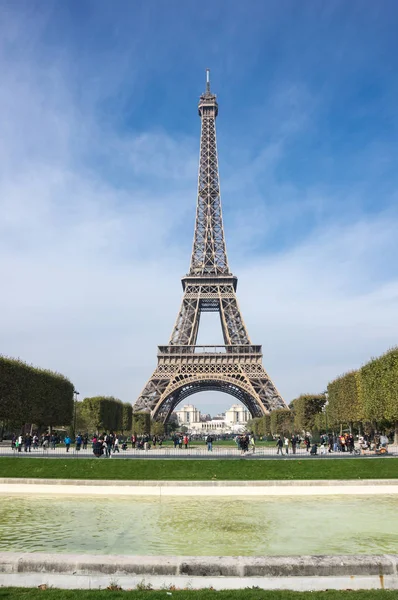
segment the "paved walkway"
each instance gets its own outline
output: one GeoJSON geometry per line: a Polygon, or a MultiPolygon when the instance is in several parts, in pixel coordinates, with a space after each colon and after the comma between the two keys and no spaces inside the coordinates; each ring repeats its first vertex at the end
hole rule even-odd
{"type": "Polygon", "coordinates": [[[71,496],[156,496],[160,497],[169,496],[282,496],[315,496],[350,495],[398,495],[398,480],[334,480],[234,481],[116,481],[32,479],[10,478],[1,478],[0,483],[0,494],[11,495],[17,494],[28,495],[37,494],[71,496]]]}

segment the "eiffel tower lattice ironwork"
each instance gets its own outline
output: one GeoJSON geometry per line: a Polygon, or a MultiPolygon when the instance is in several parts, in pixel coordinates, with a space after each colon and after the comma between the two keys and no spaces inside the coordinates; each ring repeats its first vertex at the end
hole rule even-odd
{"type": "Polygon", "coordinates": [[[196,221],[190,270],[181,280],[184,293],[180,310],[168,345],[158,347],[158,365],[133,407],[135,411],[151,411],[152,417],[166,422],[176,405],[192,394],[201,391],[222,391],[233,395],[247,407],[253,418],[287,406],[262,366],[262,348],[258,345],[252,345],[240,312],[236,296],[237,278],[229,270],[224,237],[220,194],[215,122],[218,112],[218,103],[210,88],[209,69],[206,74],[206,91],[200,98],[198,107],[201,125],[200,153],[196,221]],[[196,345],[201,312],[219,312],[225,346],[200,346],[196,345]]]}

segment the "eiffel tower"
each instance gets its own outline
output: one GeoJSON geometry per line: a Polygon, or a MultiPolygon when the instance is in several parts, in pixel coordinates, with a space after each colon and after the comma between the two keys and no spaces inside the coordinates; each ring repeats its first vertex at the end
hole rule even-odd
{"type": "Polygon", "coordinates": [[[215,122],[218,112],[217,97],[210,91],[210,73],[206,70],[206,91],[200,98],[198,108],[201,124],[200,152],[196,220],[190,270],[181,280],[184,293],[180,310],[168,345],[158,347],[158,365],[134,405],[134,411],[150,411],[153,418],[166,422],[174,408],[188,396],[201,391],[223,391],[235,397],[246,406],[253,417],[259,417],[275,409],[287,407],[262,365],[262,346],[252,344],[242,317],[236,297],[237,279],[229,270],[224,235],[220,194],[215,122]],[[224,340],[224,346],[200,346],[196,345],[201,312],[219,312],[224,340]]]}

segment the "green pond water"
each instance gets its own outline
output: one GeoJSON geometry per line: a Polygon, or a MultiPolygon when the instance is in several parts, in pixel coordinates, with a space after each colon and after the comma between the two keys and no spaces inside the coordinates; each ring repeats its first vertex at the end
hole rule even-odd
{"type": "Polygon", "coordinates": [[[119,497],[115,498],[42,496],[0,497],[0,551],[117,554],[164,555],[251,555],[360,554],[398,553],[398,496],[352,497],[348,496],[312,497],[200,498],[176,497],[157,498],[149,497],[119,497]]]}

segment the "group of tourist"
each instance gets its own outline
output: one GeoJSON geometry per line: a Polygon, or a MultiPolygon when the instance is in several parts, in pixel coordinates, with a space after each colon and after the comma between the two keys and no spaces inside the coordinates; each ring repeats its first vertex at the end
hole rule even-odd
{"type": "Polygon", "coordinates": [[[185,449],[188,449],[189,445],[189,436],[185,433],[186,434],[180,433],[176,433],[172,435],[172,440],[174,447],[175,448],[179,447],[178,448],[182,449],[183,445],[185,449]]]}
{"type": "MultiPolygon", "coordinates": [[[[150,450],[151,446],[156,447],[157,445],[162,448],[164,437],[155,435],[150,436],[147,432],[144,435],[138,436],[133,433],[130,439],[131,443],[131,449],[139,449],[150,450]]],[[[125,440],[122,446],[123,450],[127,449],[127,440],[125,440]]]]}
{"type": "Polygon", "coordinates": [[[254,454],[255,450],[255,437],[252,431],[250,434],[246,433],[239,435],[235,436],[235,441],[239,450],[240,450],[242,455],[249,452],[249,448],[254,454]]]}
{"type": "MultiPolygon", "coordinates": [[[[278,436],[276,443],[277,449],[277,454],[283,454],[283,448],[285,451],[285,455],[289,454],[289,447],[294,455],[296,451],[300,446],[302,439],[297,435],[293,434],[290,438],[286,436],[278,436]]],[[[304,443],[306,443],[306,440],[309,438],[305,438],[304,443]]]]}
{"type": "Polygon", "coordinates": [[[289,449],[291,449],[292,454],[296,454],[297,448],[299,448],[302,441],[307,452],[313,455],[318,453],[319,448],[321,454],[336,452],[353,452],[355,447],[354,436],[350,433],[346,433],[341,435],[329,434],[322,434],[319,443],[312,440],[307,434],[303,440],[297,435],[292,435],[290,438],[285,436],[279,436],[276,442],[277,450],[277,454],[289,454],[289,449]]]}
{"type": "Polygon", "coordinates": [[[34,450],[40,449],[38,448],[46,449],[50,448],[55,449],[56,447],[61,441],[60,437],[57,435],[47,433],[40,436],[35,433],[33,434],[28,433],[23,435],[21,434],[19,435],[13,434],[11,438],[11,448],[16,451],[21,452],[22,450],[26,452],[31,452],[32,448],[34,450]]]}
{"type": "MultiPolygon", "coordinates": [[[[150,436],[149,434],[145,434],[138,436],[134,434],[131,436],[129,441],[123,436],[119,436],[118,434],[111,432],[109,434],[104,432],[101,436],[94,435],[92,439],[92,447],[94,455],[98,457],[102,456],[109,457],[113,454],[120,452],[120,447],[123,451],[128,449],[128,444],[130,440],[132,449],[149,450],[151,447],[162,446],[164,440],[163,436],[150,436]]],[[[76,449],[80,449],[77,446],[76,449]]]]}

